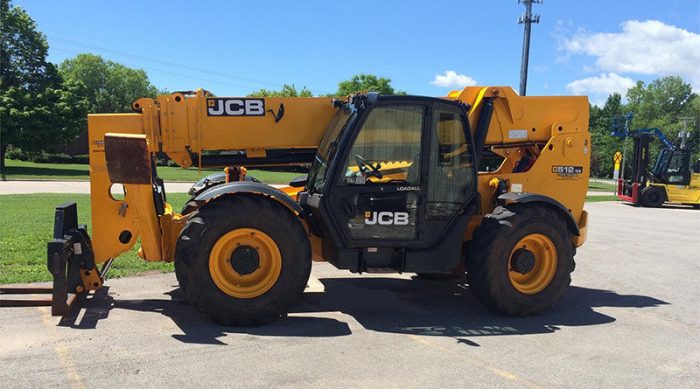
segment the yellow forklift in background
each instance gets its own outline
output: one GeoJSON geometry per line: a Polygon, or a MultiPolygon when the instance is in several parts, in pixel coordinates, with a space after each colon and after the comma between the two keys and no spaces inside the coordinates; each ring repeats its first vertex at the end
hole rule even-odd
{"type": "MultiPolygon", "coordinates": [[[[645,207],[659,207],[666,203],[691,205],[700,209],[700,161],[692,161],[692,150],[687,145],[688,132],[681,132],[678,145],[673,144],[659,128],[647,128],[629,131],[629,123],[633,115],[629,112],[625,117],[625,124],[623,129],[616,129],[612,134],[620,137],[633,139],[633,148],[631,168],[631,175],[628,179],[620,178],[617,184],[617,195],[621,200],[645,207]],[[663,146],[653,167],[649,170],[649,145],[655,139],[659,139],[663,146]]],[[[622,171],[624,172],[624,159],[622,171]]]]}

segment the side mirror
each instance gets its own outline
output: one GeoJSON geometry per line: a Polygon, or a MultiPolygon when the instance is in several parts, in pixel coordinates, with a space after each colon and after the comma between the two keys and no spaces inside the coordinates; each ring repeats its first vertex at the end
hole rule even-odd
{"type": "Polygon", "coordinates": [[[307,184],[307,176],[301,176],[294,178],[289,184],[289,186],[297,188],[301,187],[305,187],[307,184]]]}

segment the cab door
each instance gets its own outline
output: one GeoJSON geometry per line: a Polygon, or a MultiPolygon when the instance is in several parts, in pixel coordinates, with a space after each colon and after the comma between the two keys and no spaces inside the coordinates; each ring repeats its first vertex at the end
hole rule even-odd
{"type": "Polygon", "coordinates": [[[389,245],[399,242],[416,241],[421,214],[419,205],[423,200],[425,188],[422,165],[430,105],[418,103],[380,104],[372,106],[362,117],[358,127],[349,137],[340,159],[333,186],[327,198],[332,218],[341,231],[344,242],[350,247],[373,245],[389,245]]]}
{"type": "Polygon", "coordinates": [[[364,113],[357,126],[344,142],[346,146],[340,153],[333,184],[324,200],[326,213],[340,232],[342,242],[338,248],[391,247],[406,250],[426,248],[438,244],[448,228],[462,212],[466,204],[475,195],[476,181],[471,136],[466,119],[466,112],[455,104],[442,103],[432,99],[396,102],[392,100],[377,103],[364,113]]]}

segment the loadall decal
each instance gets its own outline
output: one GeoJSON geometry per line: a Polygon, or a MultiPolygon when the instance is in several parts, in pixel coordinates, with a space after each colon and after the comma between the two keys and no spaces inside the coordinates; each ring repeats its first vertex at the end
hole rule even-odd
{"type": "Polygon", "coordinates": [[[264,99],[236,98],[207,98],[207,116],[265,116],[265,103],[264,99]]]}
{"type": "Polygon", "coordinates": [[[364,223],[367,225],[409,225],[409,216],[408,212],[396,212],[382,211],[378,212],[374,211],[366,211],[364,215],[364,223]]]}

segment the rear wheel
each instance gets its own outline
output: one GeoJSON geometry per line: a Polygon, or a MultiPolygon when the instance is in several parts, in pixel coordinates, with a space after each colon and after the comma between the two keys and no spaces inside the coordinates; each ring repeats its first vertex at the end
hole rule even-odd
{"type": "Polygon", "coordinates": [[[641,194],[640,203],[643,207],[660,207],[664,203],[666,196],[665,190],[662,187],[654,185],[650,185],[645,187],[641,190],[641,194]]]}
{"type": "Polygon", "coordinates": [[[310,246],[305,230],[297,218],[281,205],[263,198],[241,196],[237,198],[217,200],[196,211],[183,229],[178,239],[175,264],[178,280],[185,295],[196,308],[218,323],[225,325],[247,326],[264,324],[286,314],[290,306],[300,298],[308,280],[311,264],[310,246]]]}
{"type": "Polygon", "coordinates": [[[519,316],[535,314],[548,309],[561,299],[571,280],[570,275],[574,268],[575,247],[572,242],[572,235],[562,217],[554,210],[541,206],[516,206],[509,207],[498,207],[490,214],[485,217],[481,225],[475,232],[475,237],[470,247],[470,254],[467,264],[469,286],[476,298],[488,307],[500,313],[519,316]]]}

